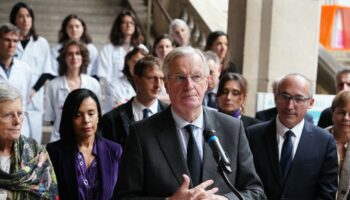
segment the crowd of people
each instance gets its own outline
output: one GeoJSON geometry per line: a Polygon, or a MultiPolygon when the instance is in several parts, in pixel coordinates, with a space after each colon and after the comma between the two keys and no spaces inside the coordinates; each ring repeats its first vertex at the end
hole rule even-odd
{"type": "Polygon", "coordinates": [[[214,31],[208,35],[205,48],[201,50],[191,46],[191,30],[184,20],[176,19],[169,24],[169,32],[157,36],[151,49],[147,48],[137,20],[133,12],[127,9],[118,14],[113,23],[109,36],[110,42],[98,52],[88,31],[88,26],[80,16],[71,14],[64,18],[58,36],[58,43],[50,49],[48,42],[36,32],[34,12],[30,5],[21,2],[14,5],[10,13],[10,22],[0,26],[0,199],[125,199],[210,200],[239,199],[264,200],[291,199],[295,200],[330,199],[346,200],[350,198],[350,116],[350,70],[345,68],[337,73],[336,80],[337,93],[330,107],[323,112],[318,126],[314,125],[312,117],[306,113],[314,104],[313,84],[303,75],[295,73],[285,75],[274,82],[273,91],[276,107],[258,112],[252,117],[245,114],[245,105],[247,101],[248,83],[241,71],[230,59],[228,35],[221,31],[214,31]],[[45,147],[41,146],[43,120],[53,125],[50,141],[45,147]],[[105,100],[101,99],[104,92],[105,100]]]}

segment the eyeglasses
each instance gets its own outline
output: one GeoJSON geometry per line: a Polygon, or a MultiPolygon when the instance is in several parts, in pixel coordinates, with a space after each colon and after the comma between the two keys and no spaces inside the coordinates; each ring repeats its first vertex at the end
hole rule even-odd
{"type": "Polygon", "coordinates": [[[286,103],[290,101],[291,100],[295,101],[293,102],[300,105],[300,104],[304,104],[307,101],[311,99],[311,97],[307,97],[299,95],[294,96],[290,95],[287,93],[282,92],[281,94],[279,91],[278,96],[279,97],[281,98],[279,99],[286,103]]]}
{"type": "Polygon", "coordinates": [[[206,77],[200,74],[188,75],[174,74],[176,75],[168,75],[167,77],[168,79],[172,79],[174,82],[179,83],[183,83],[188,80],[188,76],[193,82],[198,83],[199,83],[206,77]]]}
{"type": "Polygon", "coordinates": [[[145,78],[149,81],[153,83],[160,81],[163,81],[164,79],[164,77],[152,76],[144,76],[144,78],[145,78]]]}
{"type": "Polygon", "coordinates": [[[2,115],[0,115],[0,119],[2,119],[4,121],[11,121],[17,118],[20,120],[23,120],[24,118],[27,114],[28,113],[20,111],[18,112],[12,112],[6,113],[2,115]]]}

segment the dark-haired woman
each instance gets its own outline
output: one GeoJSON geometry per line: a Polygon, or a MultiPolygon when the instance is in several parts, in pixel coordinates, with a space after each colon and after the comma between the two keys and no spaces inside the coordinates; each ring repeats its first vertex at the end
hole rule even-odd
{"type": "Polygon", "coordinates": [[[120,160],[122,150],[120,145],[111,141],[105,139],[99,136],[98,122],[101,118],[101,108],[97,96],[91,91],[87,89],[78,89],[71,92],[67,97],[62,109],[62,119],[60,125],[60,140],[48,144],[47,148],[56,174],[60,199],[75,199],[88,200],[92,199],[107,200],[112,198],[113,192],[118,176],[118,167],[120,160]]]}
{"type": "Polygon", "coordinates": [[[100,86],[97,80],[83,73],[85,72],[89,62],[88,51],[85,45],[81,42],[75,40],[71,40],[66,42],[60,51],[59,62],[59,77],[55,78],[48,84],[47,91],[47,96],[45,99],[45,107],[44,120],[49,122],[53,122],[54,127],[53,128],[51,136],[51,141],[55,141],[59,139],[59,124],[60,126],[62,107],[64,102],[69,93],[74,90],[80,88],[86,88],[91,90],[100,96],[100,86]]]}
{"type": "Polygon", "coordinates": [[[221,73],[222,75],[227,72],[237,73],[241,73],[239,69],[234,63],[230,61],[230,56],[229,58],[230,53],[229,48],[229,38],[227,34],[221,31],[215,31],[210,33],[207,37],[205,49],[205,52],[209,50],[215,52],[220,59],[221,63],[221,73]]]}
{"type": "Polygon", "coordinates": [[[57,59],[59,55],[59,49],[61,49],[63,43],[69,40],[75,40],[83,42],[86,46],[89,52],[89,56],[90,62],[87,68],[87,74],[93,76],[91,75],[96,75],[96,67],[97,63],[98,51],[96,47],[92,43],[92,39],[88,31],[87,26],[84,20],[78,16],[74,14],[69,14],[63,21],[61,27],[58,38],[58,44],[51,49],[51,55],[52,65],[55,70],[58,71],[58,63],[57,59]]]}
{"type": "Polygon", "coordinates": [[[217,102],[218,110],[231,116],[242,120],[244,127],[247,128],[252,125],[259,123],[260,121],[254,118],[244,115],[243,116],[244,111],[244,107],[245,101],[247,97],[248,85],[246,79],[241,75],[237,73],[226,73],[221,77],[218,88],[217,95],[217,102]]]}
{"type": "MultiPolygon", "coordinates": [[[[19,2],[14,5],[10,13],[10,22],[14,25],[18,27],[20,31],[20,42],[18,43],[15,56],[20,60],[24,61],[30,66],[33,73],[32,81],[31,85],[32,87],[39,78],[41,74],[45,73],[49,73],[53,74],[54,72],[51,65],[50,50],[49,44],[46,39],[38,35],[34,26],[35,20],[34,12],[31,6],[23,2],[19,2]]],[[[35,139],[39,143],[41,143],[42,135],[42,124],[43,102],[43,88],[36,93],[31,100],[27,106],[27,110],[30,117],[28,119],[30,126],[30,137],[35,139]]]]}
{"type": "Polygon", "coordinates": [[[147,52],[141,48],[136,47],[125,55],[125,61],[123,70],[121,76],[117,77],[117,76],[109,82],[107,86],[106,105],[106,113],[119,105],[128,102],[132,97],[136,95],[135,88],[133,80],[134,72],[134,67],[138,60],[139,60],[147,55],[147,52]]]}
{"type": "Polygon", "coordinates": [[[175,41],[167,34],[162,34],[156,38],[153,44],[153,55],[157,57],[163,62],[163,61],[168,53],[172,51],[175,47],[175,41]]]}
{"type": "Polygon", "coordinates": [[[110,43],[105,45],[102,49],[100,53],[98,61],[97,74],[98,77],[104,79],[107,83],[116,77],[121,77],[124,65],[124,61],[126,54],[130,51],[135,47],[144,48],[148,53],[148,49],[143,45],[144,38],[137,23],[135,15],[131,11],[127,10],[121,12],[114,21],[109,37],[110,43]]]}

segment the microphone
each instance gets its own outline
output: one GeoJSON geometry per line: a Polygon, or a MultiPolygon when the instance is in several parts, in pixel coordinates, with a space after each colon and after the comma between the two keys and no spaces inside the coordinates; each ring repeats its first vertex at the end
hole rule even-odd
{"type": "Polygon", "coordinates": [[[226,175],[232,173],[230,162],[230,161],[222,147],[217,136],[215,135],[216,131],[212,129],[205,129],[203,133],[204,137],[206,141],[209,145],[213,152],[213,155],[215,159],[218,164],[218,171],[219,173],[222,177],[227,185],[236,196],[241,200],[245,200],[245,199],[240,193],[232,184],[226,175]]]}
{"type": "Polygon", "coordinates": [[[217,136],[215,135],[216,131],[212,129],[205,129],[203,133],[205,140],[209,145],[213,152],[213,155],[216,161],[227,173],[231,173],[232,172],[230,163],[230,159],[227,156],[221,145],[217,136]]]}

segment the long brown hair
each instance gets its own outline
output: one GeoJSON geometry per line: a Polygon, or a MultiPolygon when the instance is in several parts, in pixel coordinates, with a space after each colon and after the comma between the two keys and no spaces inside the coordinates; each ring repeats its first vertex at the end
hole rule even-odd
{"type": "Polygon", "coordinates": [[[59,51],[59,57],[57,58],[59,65],[59,75],[62,76],[66,74],[68,69],[68,66],[66,62],[66,57],[68,50],[69,47],[73,45],[75,45],[79,47],[82,58],[82,64],[80,67],[80,73],[85,73],[89,64],[90,60],[89,59],[89,53],[87,48],[85,44],[79,41],[73,40],[68,40],[68,41],[64,43],[62,47],[59,51]]]}

